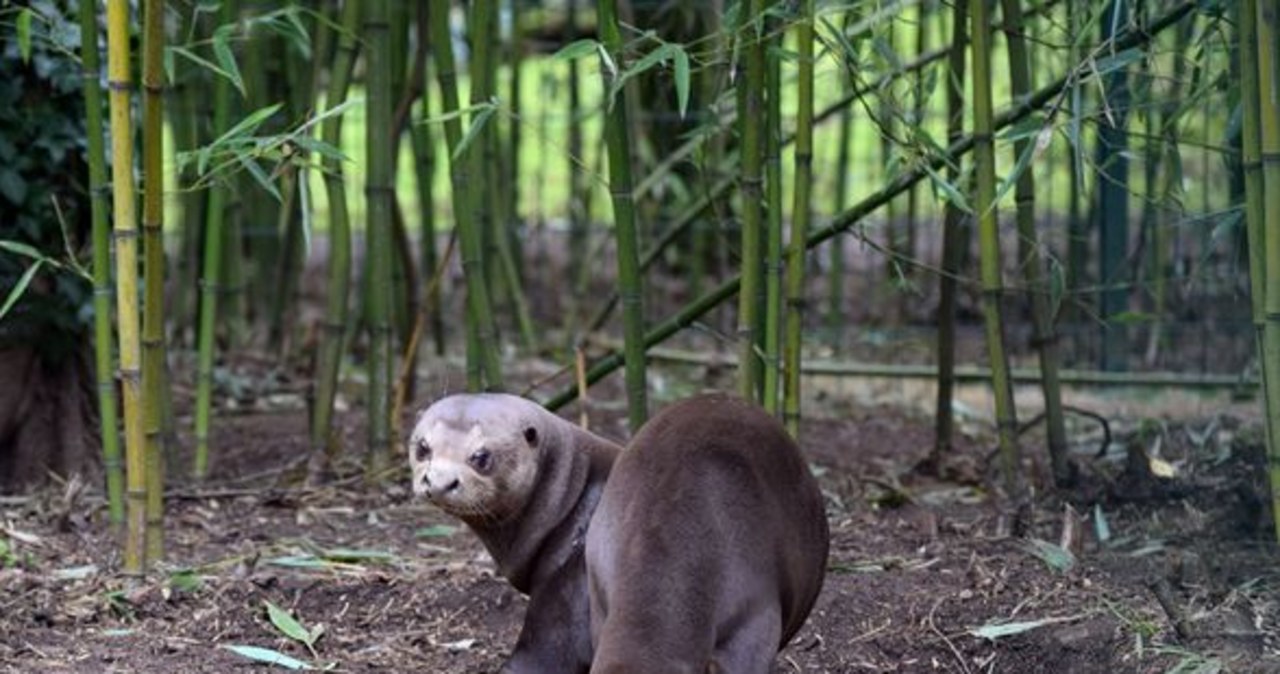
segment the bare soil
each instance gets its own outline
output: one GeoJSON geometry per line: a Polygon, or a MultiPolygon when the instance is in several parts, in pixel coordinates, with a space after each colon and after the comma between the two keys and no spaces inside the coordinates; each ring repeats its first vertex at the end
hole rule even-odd
{"type": "MultiPolygon", "coordinates": [[[[948,480],[923,477],[913,468],[933,444],[930,421],[909,408],[868,406],[836,412],[808,421],[802,441],[828,496],[833,545],[825,588],[808,624],[778,659],[775,672],[1280,672],[1280,576],[1262,489],[1261,439],[1257,427],[1228,417],[1165,424],[1117,441],[1105,458],[1078,452],[1083,486],[1061,497],[1040,480],[1030,537],[1011,538],[1007,516],[990,484],[990,439],[978,431],[962,435],[948,462],[948,480]],[[1131,449],[1141,447],[1177,470],[1171,479],[1136,471],[1131,449]],[[1075,554],[1069,568],[1054,568],[1055,548],[1033,540],[1062,544],[1075,554]]],[[[213,444],[220,451],[211,482],[173,487],[167,511],[168,562],[142,581],[120,578],[117,540],[110,532],[100,497],[76,482],[0,504],[0,672],[223,672],[269,669],[226,647],[257,645],[333,671],[495,672],[517,636],[526,601],[502,581],[474,537],[432,507],[409,497],[405,470],[380,489],[363,487],[356,461],[340,466],[341,479],[311,491],[284,485],[305,445],[305,412],[284,393],[274,398],[284,409],[221,417],[213,444]],[[307,628],[324,627],[313,654],[270,623],[267,601],[288,610],[307,628]]],[[[593,428],[618,438],[622,410],[601,402],[592,413],[593,428]]],[[[1034,430],[1027,437],[1029,474],[1044,474],[1034,430]]],[[[348,424],[343,437],[349,447],[362,447],[362,429],[348,424]]]]}

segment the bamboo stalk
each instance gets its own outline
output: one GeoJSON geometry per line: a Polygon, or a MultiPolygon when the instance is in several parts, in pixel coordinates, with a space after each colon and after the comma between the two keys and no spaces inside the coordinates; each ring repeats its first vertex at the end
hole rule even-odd
{"type": "MultiPolygon", "coordinates": [[[[1019,265],[1031,296],[1033,331],[1032,339],[1043,375],[1043,394],[1045,403],[1047,447],[1050,457],[1055,484],[1061,488],[1069,486],[1073,479],[1073,470],[1067,455],[1068,447],[1059,381],[1060,360],[1056,330],[1048,295],[1049,285],[1045,277],[1041,256],[1042,246],[1036,229],[1034,161],[1029,161],[1017,178],[1015,191],[1019,265]]],[[[1006,39],[1013,99],[1018,99],[1032,92],[1032,78],[1026,41],[1021,31],[1025,24],[1019,0],[1001,0],[1006,31],[1006,39]]],[[[1013,155],[1020,158],[1032,149],[1032,139],[1022,138],[1013,143],[1013,155]]]]}
{"type": "MultiPolygon", "coordinates": [[[[1277,373],[1271,372],[1266,360],[1265,341],[1266,312],[1265,303],[1266,261],[1264,189],[1261,156],[1261,124],[1259,106],[1257,0],[1242,0],[1238,17],[1241,102],[1242,112],[1242,167],[1244,175],[1246,227],[1249,257],[1250,298],[1251,314],[1258,357],[1263,366],[1264,401],[1270,400],[1272,377],[1277,373]]],[[[1267,431],[1267,447],[1274,452],[1277,430],[1270,415],[1264,415],[1267,431]]]]}
{"type": "MultiPolygon", "coordinates": [[[[194,430],[196,445],[193,474],[196,480],[203,480],[207,474],[209,459],[209,433],[211,409],[214,336],[221,277],[227,190],[225,186],[215,184],[210,186],[207,207],[202,272],[200,313],[197,340],[197,385],[194,430]]],[[[213,133],[220,134],[229,129],[230,109],[230,85],[225,78],[217,77],[213,85],[213,133]]],[[[236,8],[234,0],[224,0],[219,10],[219,23],[225,25],[234,20],[236,8]]]]}
{"type": "MultiPolygon", "coordinates": [[[[493,130],[499,122],[493,117],[477,133],[468,151],[472,174],[485,189],[472,191],[473,208],[479,223],[479,235],[481,242],[481,264],[493,309],[500,314],[507,314],[503,309],[504,291],[511,290],[505,282],[499,246],[499,230],[496,200],[482,196],[490,190],[500,190],[493,152],[493,130]]],[[[475,105],[490,103],[493,98],[493,72],[500,47],[495,42],[493,35],[495,4],[498,0],[485,0],[481,2],[470,2],[468,20],[470,104],[475,105]]]]}
{"type": "MultiPolygon", "coordinates": [[[[942,170],[948,161],[953,162],[974,148],[974,136],[968,135],[950,143],[945,153],[907,171],[840,214],[823,226],[809,233],[806,240],[806,249],[811,249],[845,232],[891,199],[903,193],[909,187],[929,175],[928,171],[942,170]]],[[[706,313],[739,291],[741,282],[740,275],[725,280],[714,289],[694,300],[665,320],[651,328],[645,336],[646,348],[662,342],[682,329],[691,325],[706,313]]],[[[998,130],[1019,122],[1049,104],[1069,85],[1070,76],[1062,76],[995,117],[993,127],[998,130]]],[[[1146,31],[1126,33],[1117,40],[1115,48],[1122,50],[1141,46],[1164,30],[1184,19],[1195,8],[1195,0],[1183,0],[1151,23],[1146,31]]],[[[621,367],[624,359],[619,353],[612,353],[597,360],[587,372],[586,379],[589,386],[621,367]]],[[[576,399],[579,387],[575,384],[556,393],[544,406],[554,410],[576,399]]]]}
{"type": "MultiPolygon", "coordinates": [[[[914,188],[908,191],[906,208],[905,237],[905,245],[908,252],[908,259],[914,259],[918,248],[917,244],[921,205],[920,189],[914,188]]],[[[917,73],[912,83],[912,123],[918,128],[924,128],[926,124],[926,98],[924,73],[917,73]]],[[[916,57],[925,54],[928,47],[927,3],[922,2],[916,7],[915,40],[914,50],[916,57]]],[[[908,265],[904,271],[909,273],[913,266],[908,265]]]]}
{"type": "Polygon", "coordinates": [[[786,427],[793,437],[799,437],[801,408],[800,375],[803,317],[805,306],[805,238],[808,232],[811,216],[811,194],[813,143],[814,71],[814,0],[803,0],[797,31],[799,71],[795,161],[795,179],[794,200],[786,269],[787,301],[786,307],[783,372],[784,376],[783,416],[786,427]]]}
{"type": "Polygon", "coordinates": [[[163,244],[164,197],[163,97],[165,85],[162,59],[164,42],[164,9],[162,0],[146,0],[144,7],[143,48],[143,172],[145,188],[142,219],[145,275],[142,348],[143,418],[145,442],[146,480],[146,561],[152,563],[164,558],[163,517],[163,421],[162,398],[165,384],[164,297],[165,262],[163,244]]]}
{"type": "MultiPolygon", "coordinates": [[[[337,157],[325,156],[321,160],[329,214],[329,252],[326,294],[326,313],[320,330],[311,431],[311,461],[308,478],[315,482],[331,463],[338,447],[332,437],[333,408],[348,317],[351,267],[351,235],[343,163],[337,157]]],[[[331,109],[343,104],[347,99],[351,76],[359,45],[355,31],[363,9],[361,0],[347,0],[343,6],[336,49],[325,96],[326,105],[331,109]]],[[[341,140],[342,115],[328,115],[321,125],[321,140],[337,148],[341,140]]]]}
{"type": "MultiPolygon", "coordinates": [[[[1165,165],[1161,193],[1162,204],[1155,222],[1152,243],[1153,314],[1155,318],[1152,324],[1147,354],[1148,365],[1155,366],[1160,349],[1167,338],[1165,327],[1165,316],[1167,312],[1172,232],[1176,225],[1174,212],[1180,207],[1181,173],[1177,133],[1177,111],[1182,99],[1182,87],[1187,59],[1182,56],[1187,53],[1191,35],[1188,24],[1177,31],[1174,51],[1175,57],[1173,75],[1162,108],[1162,125],[1155,131],[1159,133],[1162,150],[1161,157],[1165,165]]],[[[1254,112],[1256,116],[1256,52],[1250,62],[1253,85],[1254,112]]],[[[1255,173],[1261,167],[1254,166],[1255,173]]],[[[1258,150],[1255,142],[1254,153],[1258,150]]]]}
{"type": "MultiPolygon", "coordinates": [[[[450,157],[449,167],[451,175],[453,207],[459,234],[463,270],[466,281],[468,312],[468,385],[473,390],[502,388],[502,377],[496,342],[496,334],[481,262],[480,223],[472,207],[470,162],[463,158],[455,160],[454,155],[462,139],[461,124],[458,118],[459,102],[449,20],[450,2],[430,2],[429,24],[437,77],[441,91],[442,114],[448,116],[443,123],[450,157]]],[[[484,0],[478,0],[477,5],[486,4],[484,0]]]]}
{"type": "MultiPolygon", "coordinates": [[[[727,176],[712,186],[700,197],[684,210],[641,257],[641,271],[646,270],[669,246],[678,241],[682,233],[697,222],[709,210],[715,208],[724,210],[723,217],[729,219],[728,209],[722,202],[736,183],[727,176]]],[[[901,69],[887,74],[868,84],[854,89],[815,115],[814,126],[838,115],[860,97],[884,86],[893,79],[918,70],[938,60],[947,54],[947,50],[942,49],[903,65],[901,69]]],[[[588,332],[600,330],[617,304],[617,294],[613,293],[588,324],[588,332]]],[[[782,138],[782,147],[793,144],[796,138],[794,133],[782,138]]],[[[633,199],[641,198],[646,192],[638,186],[633,193],[633,199]]],[[[845,206],[842,202],[836,212],[842,212],[845,206]]],[[[722,225],[722,229],[727,229],[729,225],[722,225]]]]}
{"type": "MultiPolygon", "coordinates": [[[[781,353],[784,316],[782,304],[783,284],[783,249],[781,143],[781,65],[777,50],[782,46],[781,31],[771,36],[766,41],[765,154],[765,251],[763,277],[763,305],[761,310],[763,383],[761,391],[762,405],[770,414],[778,415],[781,411],[781,353]]],[[[766,29],[770,34],[775,32],[777,20],[769,19],[766,23],[766,29]]]]}
{"type": "MultiPolygon", "coordinates": [[[[1126,131],[1129,105],[1128,77],[1127,68],[1118,68],[1105,77],[1106,106],[1111,110],[1100,122],[1097,138],[1097,155],[1098,227],[1100,247],[1100,280],[1103,287],[1099,299],[1099,308],[1102,321],[1102,367],[1109,370],[1126,368],[1128,346],[1126,327],[1114,318],[1128,310],[1128,285],[1124,276],[1124,268],[1128,254],[1128,210],[1129,202],[1128,179],[1129,168],[1126,131]]],[[[1103,42],[1111,40],[1127,14],[1125,0],[1109,0],[1101,21],[1103,42]]]]}
{"type": "MultiPolygon", "coordinates": [[[[590,246],[590,219],[586,211],[587,188],[583,184],[581,165],[585,162],[580,121],[581,99],[578,59],[571,59],[568,64],[567,79],[567,155],[569,186],[567,209],[569,224],[569,247],[571,259],[578,260],[587,259],[590,246]]],[[[595,265],[579,265],[579,272],[574,280],[574,305],[579,304],[577,298],[585,296],[590,280],[590,273],[595,265]]],[[[578,0],[566,0],[567,7],[566,28],[570,35],[576,35],[578,28],[578,0]]],[[[571,321],[577,311],[566,312],[571,321]]]]}
{"type": "Polygon", "coordinates": [[[116,257],[116,294],[127,474],[127,524],[123,569],[125,574],[140,576],[145,573],[146,486],[146,458],[142,412],[138,294],[137,218],[133,174],[133,133],[130,102],[132,88],[129,33],[129,3],[125,0],[109,0],[107,8],[108,56],[108,76],[112,154],[113,222],[116,257]]]}
{"type": "MultiPolygon", "coordinates": [[[[1262,236],[1265,249],[1265,290],[1264,305],[1266,320],[1264,331],[1264,378],[1271,386],[1266,392],[1266,410],[1270,429],[1280,429],[1280,395],[1275,395],[1274,382],[1280,381],[1280,67],[1276,41],[1280,34],[1280,3],[1275,0],[1261,0],[1258,4],[1257,41],[1261,158],[1264,188],[1263,210],[1264,214],[1264,229],[1262,236]]],[[[1280,446],[1274,443],[1268,449],[1268,474],[1271,490],[1272,512],[1280,512],[1280,446]]],[[[1275,517],[1276,536],[1280,539],[1280,517],[1275,517]]]]}
{"type": "Polygon", "coordinates": [[[1003,293],[997,213],[991,81],[991,24],[985,0],[970,0],[971,42],[973,72],[972,83],[976,196],[973,203],[977,211],[980,249],[980,270],[985,331],[996,411],[998,442],[1006,488],[1011,498],[1020,502],[1023,496],[1019,476],[1020,452],[1017,441],[1017,423],[1004,339],[1001,306],[1003,293]]]}
{"type": "Polygon", "coordinates": [[[82,83],[86,109],[86,133],[91,203],[94,296],[95,362],[100,435],[103,453],[109,520],[114,529],[119,530],[125,523],[124,494],[124,475],[121,457],[114,366],[111,305],[110,230],[104,149],[101,90],[99,80],[101,71],[96,10],[96,3],[81,1],[78,9],[81,34],[82,83]]]}
{"type": "MultiPolygon", "coordinates": [[[[935,435],[930,462],[936,471],[942,466],[943,456],[951,451],[954,432],[954,424],[952,404],[955,375],[956,316],[959,274],[964,254],[964,247],[969,238],[964,230],[969,227],[969,215],[954,201],[948,200],[944,205],[941,271],[939,278],[939,296],[937,350],[937,367],[938,389],[936,399],[934,427],[935,435]]],[[[952,6],[952,35],[946,75],[947,137],[949,143],[954,144],[962,137],[965,108],[964,94],[968,15],[968,2],[955,2],[952,6]]],[[[960,160],[957,156],[946,168],[946,180],[954,185],[961,179],[960,160]]]]}
{"type": "MultiPolygon", "coordinates": [[[[627,393],[629,426],[633,433],[647,420],[647,390],[644,353],[644,321],[642,280],[639,272],[638,249],[639,245],[634,210],[631,170],[632,155],[624,91],[619,91],[617,98],[608,105],[605,121],[605,130],[618,262],[618,280],[623,308],[624,353],[626,360],[625,380],[627,393]]],[[[599,0],[597,7],[602,42],[617,67],[621,69],[623,48],[615,0],[599,0]]],[[[611,91],[620,72],[602,66],[605,91],[611,91]]]]}
{"type": "MultiPolygon", "coordinates": [[[[431,75],[428,62],[429,40],[428,7],[426,3],[419,3],[417,12],[418,54],[418,71],[422,77],[420,107],[421,113],[419,123],[412,127],[411,134],[420,209],[422,219],[420,249],[421,266],[424,271],[436,268],[439,255],[436,238],[434,181],[436,164],[436,154],[435,137],[428,122],[432,115],[429,95],[431,75]]],[[[428,317],[437,355],[443,356],[445,347],[445,333],[443,315],[439,310],[441,300],[439,284],[429,287],[421,302],[429,308],[428,317]]]]}
{"type": "Polygon", "coordinates": [[[384,2],[366,3],[362,36],[367,46],[366,107],[366,148],[368,165],[366,179],[368,274],[368,319],[369,341],[368,378],[368,458],[365,475],[371,482],[382,474],[390,459],[390,392],[393,355],[391,345],[392,256],[393,162],[392,150],[396,143],[386,133],[393,121],[391,75],[390,7],[384,2]]]}
{"type": "MultiPolygon", "coordinates": [[[[845,318],[844,310],[845,262],[845,253],[843,242],[837,239],[828,246],[829,266],[827,277],[827,299],[826,324],[832,344],[838,351],[843,341],[845,318]]],[[[840,109],[838,125],[838,151],[836,165],[834,208],[835,213],[843,212],[847,204],[850,163],[850,148],[853,126],[852,106],[847,105],[840,109]]],[[[850,78],[847,74],[841,73],[841,91],[847,96],[851,93],[850,78]]],[[[849,17],[846,13],[841,30],[847,32],[849,17]]]]}
{"type": "MultiPolygon", "coordinates": [[[[900,261],[910,259],[910,252],[906,250],[898,215],[899,200],[893,199],[886,204],[884,215],[885,248],[888,254],[884,255],[884,280],[876,285],[881,289],[880,299],[891,308],[886,311],[886,323],[890,325],[900,324],[905,320],[906,288],[897,282],[900,276],[909,265],[904,265],[900,261]]],[[[877,92],[877,119],[879,143],[879,165],[881,181],[887,182],[894,162],[895,142],[898,131],[896,104],[891,86],[877,92]]],[[[892,17],[885,25],[883,39],[888,51],[896,53],[896,17],[892,17]]]]}
{"type": "MultiPolygon", "coordinates": [[[[1086,266],[1088,251],[1088,242],[1085,221],[1080,211],[1083,182],[1082,148],[1073,146],[1068,154],[1068,168],[1070,175],[1068,202],[1068,229],[1066,286],[1068,292],[1075,292],[1084,286],[1088,277],[1086,266]]],[[[1069,124],[1071,137],[1082,139],[1083,107],[1084,92],[1078,79],[1071,84],[1069,108],[1070,113],[1069,124]]],[[[1067,0],[1065,6],[1066,22],[1071,35],[1081,35],[1083,30],[1079,0],[1067,0]]],[[[1080,40],[1072,40],[1069,50],[1069,58],[1072,63],[1080,62],[1080,40]]],[[[1065,314],[1069,321],[1076,313],[1074,306],[1069,305],[1065,314]]]]}
{"type": "Polygon", "coordinates": [[[761,365],[757,349],[761,337],[758,333],[759,309],[758,296],[762,282],[760,264],[764,221],[761,204],[764,177],[763,172],[761,117],[766,76],[763,31],[765,0],[749,0],[743,29],[739,31],[740,40],[745,36],[746,44],[739,49],[745,60],[745,81],[741,85],[739,122],[741,126],[741,190],[742,194],[741,275],[742,288],[739,297],[736,336],[739,351],[738,394],[746,399],[755,401],[759,396],[758,387],[761,365]]]}

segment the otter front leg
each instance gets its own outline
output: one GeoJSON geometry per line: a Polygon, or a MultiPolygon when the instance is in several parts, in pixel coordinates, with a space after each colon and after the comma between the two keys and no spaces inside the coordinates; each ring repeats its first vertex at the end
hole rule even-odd
{"type": "Polygon", "coordinates": [[[589,604],[585,584],[585,566],[582,553],[578,550],[566,564],[532,591],[523,627],[512,655],[500,670],[501,674],[588,674],[592,656],[589,628],[589,604]]]}

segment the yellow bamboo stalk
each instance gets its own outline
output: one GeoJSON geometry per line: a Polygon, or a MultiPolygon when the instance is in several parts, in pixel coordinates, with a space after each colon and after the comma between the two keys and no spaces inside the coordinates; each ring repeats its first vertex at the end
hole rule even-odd
{"type": "Polygon", "coordinates": [[[108,0],[107,5],[109,103],[112,151],[113,227],[116,256],[117,279],[116,286],[119,354],[124,420],[127,480],[126,489],[127,508],[124,572],[129,575],[143,575],[145,568],[144,540],[146,524],[146,467],[141,409],[140,339],[139,332],[136,211],[133,172],[133,134],[130,104],[132,82],[130,69],[129,0],[108,0]]]}

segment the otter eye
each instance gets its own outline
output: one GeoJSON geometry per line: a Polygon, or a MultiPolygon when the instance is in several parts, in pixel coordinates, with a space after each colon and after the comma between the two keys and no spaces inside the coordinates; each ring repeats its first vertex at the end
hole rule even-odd
{"type": "Polygon", "coordinates": [[[426,461],[430,459],[432,453],[430,447],[425,440],[420,440],[416,443],[415,452],[416,460],[420,462],[426,461]]]}
{"type": "Polygon", "coordinates": [[[538,434],[536,428],[532,427],[527,427],[524,431],[524,438],[530,447],[536,447],[538,442],[538,434]]]}
{"type": "Polygon", "coordinates": [[[492,468],[492,456],[489,450],[485,449],[480,449],[475,452],[468,458],[468,462],[477,472],[486,473],[492,468]]]}

